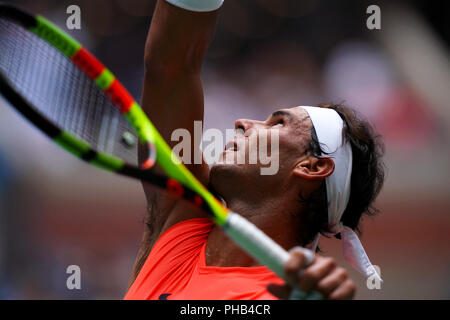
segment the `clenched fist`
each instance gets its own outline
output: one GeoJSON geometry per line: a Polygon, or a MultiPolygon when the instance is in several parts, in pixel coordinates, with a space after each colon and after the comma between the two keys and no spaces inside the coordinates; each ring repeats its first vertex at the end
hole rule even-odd
{"type": "Polygon", "coordinates": [[[314,256],[308,266],[308,258],[305,254],[303,248],[293,248],[290,252],[290,256],[285,266],[285,273],[288,281],[283,285],[270,284],[267,290],[280,299],[288,299],[293,292],[293,288],[296,288],[305,294],[305,299],[308,294],[313,293],[319,293],[324,299],[351,299],[355,296],[356,288],[354,282],[350,279],[346,270],[342,267],[338,267],[334,259],[329,257],[314,256]]]}

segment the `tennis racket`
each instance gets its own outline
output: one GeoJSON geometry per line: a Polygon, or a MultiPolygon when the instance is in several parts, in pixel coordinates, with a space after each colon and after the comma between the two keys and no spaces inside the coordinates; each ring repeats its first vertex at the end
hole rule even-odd
{"type": "Polygon", "coordinates": [[[256,259],[270,268],[280,277],[285,278],[283,268],[289,256],[287,252],[251,223],[222,205],[191,173],[182,163],[173,160],[171,150],[137,103],[123,86],[110,71],[79,43],[56,26],[41,16],[29,14],[10,5],[0,4],[0,92],[13,107],[57,144],[75,156],[95,166],[156,185],[202,209],[209,213],[213,221],[218,225],[241,247],[256,259]],[[153,169],[156,163],[162,167],[167,176],[155,173],[153,169]],[[138,160],[138,148],[145,150],[143,159],[138,160]]]}

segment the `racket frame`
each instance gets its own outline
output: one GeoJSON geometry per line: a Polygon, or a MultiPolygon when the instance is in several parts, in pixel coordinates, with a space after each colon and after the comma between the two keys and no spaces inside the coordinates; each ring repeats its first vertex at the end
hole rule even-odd
{"type": "MultiPolygon", "coordinates": [[[[182,197],[211,214],[213,221],[220,226],[234,241],[251,255],[274,271],[279,276],[285,279],[284,266],[289,257],[287,252],[254,225],[238,214],[231,212],[204,187],[180,161],[174,163],[172,151],[136,101],[112,73],[96,58],[78,42],[55,25],[40,15],[33,16],[11,5],[0,4],[0,16],[22,26],[50,44],[69,59],[104,91],[111,101],[116,104],[129,123],[135,130],[141,143],[145,143],[149,153],[140,166],[135,166],[108,154],[96,151],[86,142],[67,131],[60,129],[35,110],[30,103],[23,98],[0,72],[0,91],[11,103],[20,112],[36,126],[49,136],[53,141],[72,154],[100,168],[149,182],[166,189],[173,194],[182,197]],[[170,178],[156,174],[153,169],[157,162],[170,178]]],[[[311,255],[310,251],[305,249],[306,254],[311,255]]]]}

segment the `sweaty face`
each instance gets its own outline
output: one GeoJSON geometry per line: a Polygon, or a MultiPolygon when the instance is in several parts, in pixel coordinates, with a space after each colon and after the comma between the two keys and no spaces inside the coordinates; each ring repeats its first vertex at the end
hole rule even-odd
{"type": "Polygon", "coordinates": [[[220,194],[221,183],[230,183],[248,186],[272,186],[286,178],[292,171],[304,155],[311,137],[311,129],[312,125],[307,112],[301,106],[287,109],[281,109],[273,113],[264,121],[240,119],[235,122],[236,133],[234,139],[228,142],[217,163],[211,169],[211,184],[220,194]]]}

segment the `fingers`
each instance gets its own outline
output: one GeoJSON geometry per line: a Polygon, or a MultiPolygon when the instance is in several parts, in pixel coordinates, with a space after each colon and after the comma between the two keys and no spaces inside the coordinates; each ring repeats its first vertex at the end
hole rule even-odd
{"type": "Polygon", "coordinates": [[[348,274],[344,268],[338,267],[333,270],[326,276],[317,283],[316,290],[317,290],[325,297],[327,297],[343,283],[348,279],[348,274]]]}
{"type": "Polygon", "coordinates": [[[297,285],[300,277],[302,276],[303,270],[305,268],[312,263],[314,263],[315,259],[314,255],[309,253],[306,249],[295,247],[290,251],[290,255],[289,259],[286,263],[284,269],[286,277],[288,283],[293,287],[297,285]]]}
{"type": "Polygon", "coordinates": [[[319,281],[329,274],[329,273],[336,268],[336,263],[332,258],[324,257],[316,257],[314,263],[304,271],[298,283],[298,287],[302,290],[306,292],[310,292],[311,290],[315,288],[319,281]]]}
{"type": "Polygon", "coordinates": [[[286,283],[283,285],[278,285],[272,284],[267,287],[268,291],[280,299],[288,299],[293,291],[292,288],[298,288],[301,292],[305,293],[305,299],[312,292],[319,293],[321,297],[329,299],[352,299],[356,292],[356,288],[354,282],[350,279],[346,270],[341,267],[337,267],[336,262],[331,258],[327,257],[315,256],[311,251],[300,248],[295,248],[290,251],[290,255],[284,269],[286,277],[286,283]]]}
{"type": "Polygon", "coordinates": [[[356,288],[354,282],[350,279],[348,279],[343,283],[335,290],[328,296],[328,299],[336,300],[353,299],[356,292],[356,288]]]}

